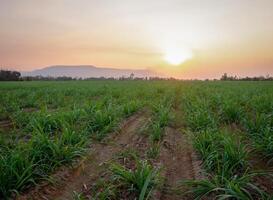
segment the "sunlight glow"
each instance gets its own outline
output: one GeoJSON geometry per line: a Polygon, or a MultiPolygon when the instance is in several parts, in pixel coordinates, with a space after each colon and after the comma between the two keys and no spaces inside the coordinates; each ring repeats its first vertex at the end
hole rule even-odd
{"type": "Polygon", "coordinates": [[[191,51],[187,49],[177,48],[173,48],[166,50],[165,56],[165,60],[169,63],[173,65],[178,65],[182,63],[191,58],[192,58],[192,53],[191,51]]]}

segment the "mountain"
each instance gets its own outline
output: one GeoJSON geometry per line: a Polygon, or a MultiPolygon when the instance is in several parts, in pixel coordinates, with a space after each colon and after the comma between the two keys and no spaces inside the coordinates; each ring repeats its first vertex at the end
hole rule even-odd
{"type": "Polygon", "coordinates": [[[128,77],[133,73],[135,78],[136,77],[152,77],[157,76],[159,75],[150,70],[142,70],[124,69],[106,68],[93,66],[91,65],[76,65],[70,66],[62,65],[59,65],[55,66],[51,66],[36,70],[27,72],[21,72],[22,76],[52,76],[50,77],[66,76],[76,78],[83,78],[96,77],[94,78],[105,77],[107,78],[112,77],[117,78],[123,76],[128,77]]]}

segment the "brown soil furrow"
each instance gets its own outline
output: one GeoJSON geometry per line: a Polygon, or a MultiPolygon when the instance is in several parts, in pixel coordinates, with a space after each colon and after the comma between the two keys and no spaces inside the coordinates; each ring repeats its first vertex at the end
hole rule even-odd
{"type": "MultiPolygon", "coordinates": [[[[150,146],[149,139],[147,135],[143,134],[139,128],[145,126],[149,121],[145,119],[138,127],[134,126],[130,132],[134,134],[127,135],[130,137],[129,140],[122,137],[119,141],[116,142],[119,146],[124,147],[119,151],[115,151],[115,154],[112,154],[111,160],[107,163],[105,169],[99,172],[97,176],[90,180],[86,187],[82,189],[81,194],[87,199],[92,199],[97,192],[102,192],[105,188],[96,189],[96,184],[100,181],[111,182],[111,178],[112,174],[108,164],[118,163],[125,167],[129,169],[134,170],[136,166],[136,161],[134,155],[139,159],[143,160],[147,160],[146,155],[147,150],[150,146]]],[[[138,197],[134,193],[130,193],[127,189],[119,188],[119,198],[126,200],[134,200],[138,197]]]]}
{"type": "Polygon", "coordinates": [[[106,139],[107,143],[98,143],[91,145],[90,152],[86,156],[79,166],[64,176],[66,176],[61,182],[63,183],[58,183],[58,186],[54,185],[50,186],[48,185],[40,190],[38,188],[38,191],[29,193],[28,195],[22,196],[17,199],[73,199],[73,191],[80,192],[87,187],[86,185],[95,180],[99,178],[101,174],[105,171],[105,166],[104,164],[112,159],[114,155],[133,144],[136,139],[136,132],[147,120],[147,116],[142,112],[140,112],[128,118],[125,122],[121,124],[121,128],[119,132],[115,135],[113,135],[106,139]]]}
{"type": "Polygon", "coordinates": [[[193,179],[200,179],[200,164],[197,159],[190,143],[188,143],[186,136],[179,131],[173,128],[167,127],[165,133],[163,141],[163,146],[161,151],[159,160],[162,162],[163,168],[163,172],[165,176],[165,181],[161,192],[160,199],[165,200],[172,200],[191,199],[191,197],[183,195],[181,189],[176,190],[182,181],[193,179]]]}
{"type": "Polygon", "coordinates": [[[12,129],[14,125],[12,121],[10,120],[4,120],[0,121],[0,128],[4,130],[12,129]]]}

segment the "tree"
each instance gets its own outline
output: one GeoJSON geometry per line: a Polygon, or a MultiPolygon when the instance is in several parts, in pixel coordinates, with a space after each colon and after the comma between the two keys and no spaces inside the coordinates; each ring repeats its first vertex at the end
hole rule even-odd
{"type": "Polygon", "coordinates": [[[20,72],[16,71],[2,70],[0,70],[0,81],[16,81],[20,80],[20,76],[21,76],[20,72]]]}
{"type": "Polygon", "coordinates": [[[228,78],[227,73],[224,73],[221,78],[220,80],[225,80],[223,81],[228,80],[228,78]]]}

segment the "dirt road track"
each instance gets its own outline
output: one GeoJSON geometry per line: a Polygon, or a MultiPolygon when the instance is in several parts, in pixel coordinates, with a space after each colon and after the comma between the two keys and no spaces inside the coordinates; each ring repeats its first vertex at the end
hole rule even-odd
{"type": "Polygon", "coordinates": [[[164,200],[179,200],[183,199],[188,200],[192,198],[189,196],[183,196],[182,193],[184,191],[175,192],[175,190],[181,181],[192,179],[197,179],[201,178],[201,174],[200,163],[197,158],[191,144],[188,141],[187,137],[180,132],[174,128],[168,127],[166,129],[161,152],[159,160],[162,163],[163,169],[164,182],[163,187],[158,198],[164,200]]]}

